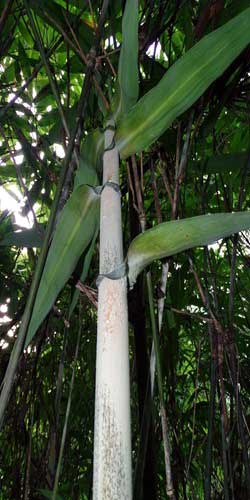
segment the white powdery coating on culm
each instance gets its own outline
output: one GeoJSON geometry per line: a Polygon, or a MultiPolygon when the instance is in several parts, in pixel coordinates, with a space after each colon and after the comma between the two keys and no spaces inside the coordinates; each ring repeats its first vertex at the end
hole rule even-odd
{"type": "Polygon", "coordinates": [[[126,279],[112,280],[104,278],[99,287],[98,334],[97,351],[96,405],[95,424],[95,461],[94,484],[94,499],[128,500],[132,497],[131,483],[130,416],[129,383],[128,373],[129,369],[128,358],[127,311],[124,307],[124,299],[126,302],[126,279]]]}
{"type": "MultiPolygon", "coordinates": [[[[104,277],[99,285],[98,302],[98,322],[97,345],[96,374],[95,423],[94,452],[94,477],[93,500],[132,500],[130,413],[129,355],[128,350],[127,287],[126,277],[114,280],[104,277]]],[[[108,150],[104,153],[103,176],[103,187],[101,198],[100,229],[100,275],[108,274],[121,265],[123,261],[121,207],[120,192],[112,187],[113,183],[119,184],[119,155],[116,147],[111,148],[115,132],[108,128],[105,132],[105,146],[108,150]]]]}

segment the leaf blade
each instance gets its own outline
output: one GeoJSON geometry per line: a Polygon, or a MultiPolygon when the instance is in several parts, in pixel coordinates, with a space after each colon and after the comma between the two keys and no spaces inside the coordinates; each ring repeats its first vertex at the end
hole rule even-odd
{"type": "Polygon", "coordinates": [[[119,61],[118,74],[118,78],[120,89],[120,93],[118,107],[115,113],[116,117],[120,115],[120,113],[126,113],[136,102],[138,98],[139,90],[138,54],[138,0],[127,0],[122,20],[122,32],[123,38],[119,61]]]}
{"type": "Polygon", "coordinates": [[[153,228],[146,231],[135,238],[130,245],[127,256],[128,268],[128,275],[130,286],[133,286],[139,273],[147,266],[155,260],[173,255],[197,246],[205,246],[212,243],[217,240],[246,229],[250,228],[250,211],[247,212],[225,213],[198,216],[186,219],[166,222],[158,225],[153,228]]]}
{"type": "Polygon", "coordinates": [[[249,25],[250,21],[250,7],[223,26],[206,36],[193,47],[172,66],[156,86],[140,99],[137,103],[121,121],[118,127],[116,135],[116,142],[121,158],[125,158],[134,153],[138,153],[150,145],[170,126],[174,119],[189,108],[204,92],[215,79],[219,77],[228,66],[240,53],[250,41],[249,25]]]}
{"type": "Polygon", "coordinates": [[[65,206],[60,217],[48,254],[34,305],[25,343],[25,347],[29,344],[43,320],[50,310],[58,295],[73,271],[82,253],[94,236],[99,219],[99,197],[92,188],[85,186],[79,186],[72,194],[65,206]]]}

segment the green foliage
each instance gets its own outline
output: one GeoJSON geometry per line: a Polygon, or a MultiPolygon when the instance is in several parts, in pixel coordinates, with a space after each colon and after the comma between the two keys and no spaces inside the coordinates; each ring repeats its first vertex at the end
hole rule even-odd
{"type": "Polygon", "coordinates": [[[82,253],[87,247],[91,241],[95,233],[99,223],[99,196],[95,193],[94,189],[86,186],[79,186],[73,193],[64,208],[60,217],[48,254],[36,297],[25,343],[25,347],[29,344],[41,323],[50,310],[56,299],[59,293],[69,278],[77,263],[82,253]]]}
{"type": "Polygon", "coordinates": [[[155,260],[171,256],[194,247],[208,245],[218,240],[229,236],[234,233],[250,228],[250,212],[240,212],[233,214],[228,214],[224,213],[207,215],[162,223],[148,230],[134,239],[131,243],[127,253],[128,275],[130,285],[133,286],[136,281],[137,277],[142,270],[155,260]]]}
{"type": "Polygon", "coordinates": [[[126,158],[133,153],[138,153],[152,144],[171,124],[176,118],[190,107],[204,92],[215,79],[219,77],[222,73],[250,41],[249,27],[250,19],[250,7],[222,27],[205,37],[177,61],[166,73],[157,86],[139,100],[131,110],[120,122],[116,136],[116,142],[122,158],[126,158]]]}
{"type": "MultiPolygon", "coordinates": [[[[103,145],[103,115],[110,116],[120,97],[123,108],[117,119],[117,140],[122,158],[120,174],[125,249],[141,243],[146,256],[161,258],[171,244],[171,257],[163,263],[168,272],[165,298],[162,286],[162,262],[155,260],[151,265],[155,313],[161,300],[164,305],[159,345],[163,392],[171,450],[170,459],[176,496],[179,500],[205,497],[204,484],[211,486],[211,499],[226,498],[226,486],[232,498],[250,498],[244,443],[248,446],[249,411],[250,329],[249,289],[250,243],[248,230],[210,247],[195,246],[186,253],[177,241],[164,228],[182,227],[217,214],[222,219],[216,238],[240,228],[225,229],[231,218],[250,208],[249,146],[249,1],[228,2],[137,2],[127,1],[111,1],[94,62],[94,79],[89,75],[90,49],[94,42],[100,17],[100,0],[28,0],[55,87],[54,91],[23,1],[0,0],[0,335],[0,379],[10,384],[1,386],[1,395],[11,396],[5,412],[5,424],[0,437],[0,500],[43,499],[41,491],[52,492],[64,424],[78,330],[82,331],[59,488],[61,498],[85,500],[91,497],[93,444],[94,379],[96,348],[96,316],[98,263],[98,197],[89,186],[101,185],[103,145]],[[39,246],[50,220],[50,216],[73,131],[76,123],[80,124],[60,195],[55,227],[29,331],[32,341],[23,352],[23,338],[33,301],[27,298],[44,248],[39,246]],[[78,109],[83,82],[89,82],[82,109],[78,109]],[[159,248],[151,240],[151,232],[161,234],[159,248]],[[140,223],[146,221],[147,230],[143,236],[138,236],[140,223]],[[65,131],[58,105],[58,97],[69,133],[65,131]],[[84,283],[81,292],[75,285],[79,279],[84,283]],[[131,160],[128,155],[136,151],[143,152],[131,160]],[[224,427],[223,401],[228,419],[224,427]],[[5,371],[10,362],[16,369],[5,371]],[[137,206],[140,193],[143,206],[137,206]],[[117,92],[119,82],[123,92],[117,92]],[[67,209],[73,203],[73,213],[67,209]]],[[[152,335],[146,286],[142,274],[129,294],[132,430],[132,453],[134,470],[146,434],[141,426],[145,393],[148,382],[147,360],[150,356],[152,335]]],[[[159,416],[159,393],[156,385],[152,405],[150,425],[144,475],[142,479],[143,500],[166,499],[166,476],[161,424],[159,416]]],[[[201,225],[195,232],[197,246],[210,241],[207,227],[201,225]]]]}
{"type": "Polygon", "coordinates": [[[123,34],[122,45],[119,60],[118,74],[119,90],[119,101],[115,110],[115,117],[126,114],[136,102],[138,98],[139,88],[138,59],[138,0],[128,0],[126,3],[125,10],[122,19],[122,36],[123,34]]]}

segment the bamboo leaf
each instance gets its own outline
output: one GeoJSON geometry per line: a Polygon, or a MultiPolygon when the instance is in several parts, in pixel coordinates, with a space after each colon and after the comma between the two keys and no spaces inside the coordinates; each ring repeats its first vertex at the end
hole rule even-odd
{"type": "Polygon", "coordinates": [[[138,0],[127,0],[122,20],[122,44],[119,61],[118,75],[119,89],[119,101],[115,113],[115,117],[120,116],[121,113],[127,113],[131,107],[135,104],[138,98],[139,86],[138,61],[138,0]]]}
{"type": "Polygon", "coordinates": [[[92,188],[85,186],[80,186],[75,190],[66,204],[63,210],[54,235],[48,254],[38,290],[29,326],[26,339],[25,346],[27,346],[32,339],[40,325],[50,310],[58,295],[70,276],[83,252],[87,247],[91,241],[96,231],[96,228],[99,223],[99,197],[92,188]]]}
{"type": "Polygon", "coordinates": [[[219,77],[230,64],[240,53],[250,41],[250,7],[223,26],[206,36],[192,48],[171,67],[157,85],[144,96],[139,101],[121,121],[116,134],[116,142],[122,158],[126,158],[133,153],[137,153],[149,146],[165,131],[178,116],[189,108],[204,92],[215,79],[219,77]]]}
{"type": "Polygon", "coordinates": [[[250,227],[250,211],[247,212],[225,213],[198,216],[186,219],[162,223],[153,228],[146,231],[135,238],[130,245],[127,256],[128,268],[128,274],[130,286],[133,286],[139,273],[147,266],[155,260],[170,256],[191,248],[198,246],[204,246],[212,243],[219,239],[224,238],[250,227]]]}
{"type": "Polygon", "coordinates": [[[79,167],[76,172],[74,187],[75,188],[81,185],[86,184],[94,186],[98,185],[98,174],[97,172],[101,170],[102,157],[104,148],[104,135],[98,128],[88,135],[84,141],[81,151],[79,167]]]}

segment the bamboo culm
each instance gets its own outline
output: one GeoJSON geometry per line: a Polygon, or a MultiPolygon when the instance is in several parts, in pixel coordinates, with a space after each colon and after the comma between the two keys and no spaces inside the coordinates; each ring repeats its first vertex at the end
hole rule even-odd
{"type": "Polygon", "coordinates": [[[115,280],[104,276],[120,266],[123,262],[122,225],[121,216],[121,203],[119,189],[114,189],[115,184],[119,188],[119,156],[118,151],[114,144],[114,130],[109,122],[105,132],[105,151],[103,161],[103,188],[101,196],[100,235],[100,274],[102,278],[99,284],[98,297],[98,321],[97,344],[95,410],[94,452],[93,500],[128,500],[132,499],[130,416],[130,395],[129,372],[127,292],[126,276],[115,280]]]}

